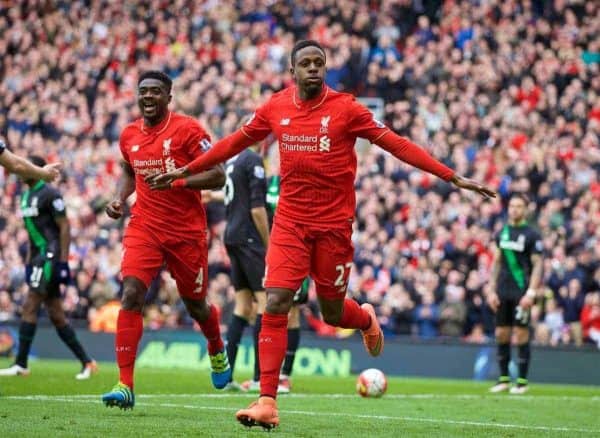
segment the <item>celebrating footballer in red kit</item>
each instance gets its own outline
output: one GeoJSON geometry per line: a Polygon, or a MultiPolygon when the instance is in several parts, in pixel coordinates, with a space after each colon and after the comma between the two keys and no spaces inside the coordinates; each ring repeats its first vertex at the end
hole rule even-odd
{"type": "Polygon", "coordinates": [[[263,317],[259,343],[261,396],[256,402],[236,414],[238,421],[247,426],[259,425],[269,430],[279,424],[276,399],[279,371],[286,352],[288,314],[295,292],[309,274],[314,280],[323,318],[328,323],[339,327],[361,329],[367,353],[377,357],[383,350],[384,340],[373,307],[369,304],[358,305],[356,301],[345,297],[353,256],[351,237],[355,205],[354,184],[357,162],[354,146],[357,137],[364,138],[388,151],[400,160],[433,174],[461,188],[477,192],[486,197],[495,196],[493,191],[478,183],[460,176],[433,158],[424,150],[407,139],[399,136],[375,119],[370,111],[356,101],[352,95],[336,92],[324,84],[326,58],[322,47],[316,41],[301,41],[295,45],[291,55],[291,70],[296,84],[276,94],[255,112],[245,126],[215,144],[212,149],[181,168],[147,179],[150,186],[158,188],[221,163],[272,133],[278,138],[281,167],[281,193],[266,259],[267,270],[265,283],[267,296],[267,306],[263,317]]]}
{"type": "Polygon", "coordinates": [[[126,409],[134,407],[133,376],[137,348],[143,332],[142,312],[146,291],[164,262],[176,281],[179,293],[192,318],[197,321],[207,339],[212,371],[211,377],[215,387],[221,389],[229,382],[231,372],[220,334],[218,310],[206,301],[207,281],[207,264],[206,217],[201,198],[201,189],[220,188],[224,182],[224,171],[218,166],[189,178],[150,188],[145,181],[145,177],[174,170],[201,156],[210,146],[210,138],[197,121],[189,117],[169,111],[168,106],[171,99],[171,79],[160,71],[148,71],[140,76],[138,84],[138,104],[143,117],[124,128],[120,138],[123,171],[116,198],[107,205],[106,212],[111,218],[118,219],[124,214],[123,207],[128,197],[135,191],[136,201],[132,208],[131,217],[124,234],[122,263],[123,295],[118,319],[115,346],[120,375],[118,384],[101,398],[106,405],[126,409]]]}

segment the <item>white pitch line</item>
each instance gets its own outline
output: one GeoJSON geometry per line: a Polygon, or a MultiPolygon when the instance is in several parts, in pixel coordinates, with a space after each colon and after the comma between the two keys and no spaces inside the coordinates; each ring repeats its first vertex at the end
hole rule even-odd
{"type": "MultiPolygon", "coordinates": [[[[537,400],[544,401],[574,401],[595,402],[600,401],[600,396],[570,396],[536,395],[485,394],[439,394],[424,393],[420,394],[387,394],[382,397],[383,400],[391,399],[398,400],[409,399],[456,400],[494,400],[527,401],[537,400]]],[[[178,393],[174,394],[142,394],[137,397],[142,399],[151,398],[218,398],[250,398],[257,397],[257,393],[208,393],[204,394],[200,393],[178,393]]],[[[280,395],[283,399],[294,398],[327,399],[355,399],[359,397],[355,394],[321,394],[294,393],[280,395]]],[[[76,399],[98,398],[100,394],[66,394],[64,395],[56,395],[56,397],[68,397],[76,399]]],[[[26,396],[7,396],[3,398],[20,397],[26,396]]],[[[27,397],[36,397],[38,396],[32,395],[27,397]]],[[[49,397],[43,394],[42,397],[49,397]]]]}
{"type": "MultiPolygon", "coordinates": [[[[598,434],[599,430],[579,428],[545,426],[527,425],[523,425],[508,423],[498,423],[461,420],[440,419],[423,417],[372,415],[347,413],[333,412],[318,412],[295,410],[279,410],[280,413],[295,415],[358,418],[372,420],[400,421],[469,426],[508,429],[533,430],[552,432],[572,432],[591,433],[598,434]]],[[[3,398],[39,401],[61,402],[70,403],[77,401],[90,404],[96,404],[100,405],[100,401],[69,397],[36,395],[38,396],[11,396],[3,398]]],[[[202,406],[186,404],[168,403],[153,403],[143,402],[135,404],[141,406],[190,409],[234,412],[236,409],[224,407],[210,406],[202,406]]]]}

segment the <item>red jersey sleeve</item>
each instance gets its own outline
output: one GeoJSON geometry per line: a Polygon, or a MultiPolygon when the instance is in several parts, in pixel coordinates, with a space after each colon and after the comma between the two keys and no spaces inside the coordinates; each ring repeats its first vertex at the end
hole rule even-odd
{"type": "Polygon", "coordinates": [[[265,139],[271,132],[271,126],[269,122],[270,108],[270,100],[266,103],[258,108],[245,125],[240,128],[244,135],[256,142],[265,139]]]}
{"type": "Polygon", "coordinates": [[[186,135],[184,139],[183,147],[192,160],[206,152],[211,148],[211,139],[209,135],[200,124],[200,123],[195,120],[190,118],[190,121],[186,128],[186,135]]]}
{"type": "Polygon", "coordinates": [[[198,173],[215,165],[222,163],[240,152],[247,147],[267,137],[271,131],[271,127],[268,120],[269,112],[269,102],[256,110],[246,124],[232,134],[220,140],[205,154],[196,158],[186,166],[188,172],[192,174],[198,173]]]}
{"type": "Polygon", "coordinates": [[[376,119],[370,110],[355,100],[353,99],[348,106],[348,123],[349,131],[352,135],[369,140],[372,143],[374,143],[385,134],[390,131],[386,125],[376,119]]]}
{"type": "Polygon", "coordinates": [[[433,174],[447,181],[451,179],[454,174],[454,171],[430,156],[424,149],[413,143],[409,140],[394,133],[381,122],[377,120],[369,110],[354,99],[349,107],[349,131],[354,135],[358,137],[364,138],[390,152],[397,158],[415,167],[433,174]]]}
{"type": "Polygon", "coordinates": [[[119,146],[123,160],[129,164],[130,164],[129,153],[128,155],[127,146],[127,128],[125,128],[121,133],[119,140],[119,146]]]}

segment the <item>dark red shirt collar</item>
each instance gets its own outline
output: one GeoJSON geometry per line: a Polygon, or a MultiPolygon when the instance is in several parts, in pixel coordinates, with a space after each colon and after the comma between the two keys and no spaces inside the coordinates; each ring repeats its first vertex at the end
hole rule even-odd
{"type": "Polygon", "coordinates": [[[156,125],[152,126],[148,126],[144,124],[144,119],[142,118],[140,122],[140,128],[144,134],[154,134],[162,132],[168,125],[171,119],[172,113],[173,112],[169,111],[166,116],[161,122],[156,125]]]}
{"type": "Polygon", "coordinates": [[[293,97],[292,97],[294,105],[297,109],[305,109],[312,110],[318,107],[323,104],[327,97],[330,91],[329,86],[323,85],[321,92],[317,96],[313,98],[308,100],[304,100],[300,99],[298,87],[294,86],[293,93],[293,97]]]}

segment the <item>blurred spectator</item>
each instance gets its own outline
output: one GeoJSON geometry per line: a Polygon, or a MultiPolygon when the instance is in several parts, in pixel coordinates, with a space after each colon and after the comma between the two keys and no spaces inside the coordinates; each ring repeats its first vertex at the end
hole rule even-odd
{"type": "Polygon", "coordinates": [[[12,321],[12,320],[16,319],[15,305],[11,300],[10,294],[6,291],[0,291],[0,322],[12,321]]]}
{"type": "Polygon", "coordinates": [[[581,287],[581,284],[578,278],[574,278],[569,281],[568,286],[564,286],[560,288],[559,292],[556,296],[556,300],[562,309],[562,313],[564,317],[564,321],[569,327],[571,335],[577,345],[582,345],[582,330],[580,320],[582,310],[584,302],[584,294],[581,287]]]}
{"type": "Polygon", "coordinates": [[[563,334],[565,327],[565,321],[563,317],[563,310],[557,306],[556,300],[549,300],[547,303],[546,313],[544,319],[544,323],[548,331],[550,345],[557,346],[563,334]]]}
{"type": "Polygon", "coordinates": [[[581,318],[584,340],[595,343],[600,350],[600,292],[589,293],[582,311],[581,318]]]}
{"type": "Polygon", "coordinates": [[[430,292],[426,292],[422,298],[422,304],[416,307],[415,312],[415,319],[417,326],[417,332],[418,336],[424,339],[428,339],[436,337],[438,334],[438,323],[440,316],[439,306],[435,303],[433,294],[430,292]]]}
{"type": "Polygon", "coordinates": [[[464,300],[465,296],[465,289],[455,284],[449,284],[446,286],[445,299],[440,303],[439,316],[439,332],[441,336],[458,337],[463,336],[465,323],[467,316],[467,307],[464,300]]]}

